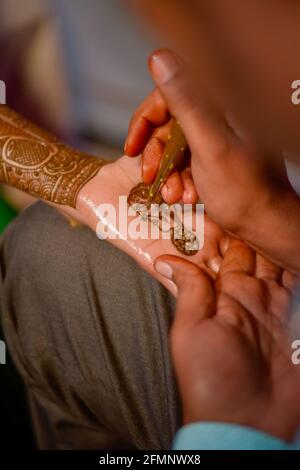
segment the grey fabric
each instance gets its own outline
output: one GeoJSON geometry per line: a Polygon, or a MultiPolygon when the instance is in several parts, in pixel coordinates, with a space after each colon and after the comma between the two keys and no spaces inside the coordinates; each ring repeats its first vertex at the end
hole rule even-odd
{"type": "Polygon", "coordinates": [[[27,386],[39,447],[64,449],[117,448],[168,449],[180,421],[180,409],[168,349],[168,332],[174,309],[174,300],[161,285],[144,272],[126,255],[100,239],[86,227],[72,228],[67,220],[51,207],[39,202],[28,209],[11,224],[1,241],[0,261],[1,265],[1,308],[6,339],[15,362],[27,386]]]}

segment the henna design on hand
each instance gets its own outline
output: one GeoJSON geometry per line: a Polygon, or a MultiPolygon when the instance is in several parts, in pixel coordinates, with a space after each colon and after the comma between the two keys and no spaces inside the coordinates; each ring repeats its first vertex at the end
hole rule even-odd
{"type": "Polygon", "coordinates": [[[106,162],[95,157],[90,156],[69,147],[60,142],[57,138],[39,128],[4,105],[0,105],[0,181],[8,184],[33,195],[54,203],[67,205],[75,208],[77,196],[80,190],[99,170],[106,162]]]}
{"type": "MultiPolygon", "coordinates": [[[[161,208],[163,203],[163,199],[160,192],[157,193],[150,204],[147,200],[151,185],[148,185],[144,183],[140,183],[133,187],[129,193],[127,201],[130,206],[136,206],[136,211],[143,217],[145,216],[144,211],[146,208],[146,216],[150,222],[157,223],[157,220],[153,220],[150,213],[151,204],[158,204],[160,207],[158,222],[159,228],[162,232],[161,221],[164,216],[161,208]]],[[[187,256],[195,255],[199,250],[199,243],[196,236],[193,232],[187,230],[178,218],[175,221],[174,226],[169,228],[171,241],[177,250],[187,256]]],[[[165,204],[165,205],[170,208],[171,207],[165,204]]]]}

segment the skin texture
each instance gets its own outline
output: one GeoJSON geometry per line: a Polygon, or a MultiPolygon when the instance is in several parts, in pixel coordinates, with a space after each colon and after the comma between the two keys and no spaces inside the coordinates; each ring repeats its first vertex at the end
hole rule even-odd
{"type": "Polygon", "coordinates": [[[188,192],[194,198],[196,193],[205,206],[206,212],[216,223],[229,233],[245,241],[253,248],[283,267],[297,271],[300,269],[299,245],[300,221],[300,199],[291,186],[287,178],[282,158],[275,158],[265,149],[260,148],[252,137],[245,129],[241,129],[232,117],[218,113],[204,95],[190,83],[188,70],[182,60],[170,51],[162,50],[155,52],[150,59],[150,71],[159,88],[155,90],[145,100],[138,109],[131,120],[126,148],[129,155],[134,156],[136,151],[143,152],[143,164],[149,174],[155,173],[164,148],[162,142],[159,153],[152,150],[156,145],[157,135],[165,132],[169,117],[169,109],[179,120],[191,150],[191,167],[188,179],[184,188],[182,173],[167,180],[168,193],[172,201],[182,199],[188,192]],[[153,163],[151,168],[151,154],[153,163]]]}
{"type": "Polygon", "coordinates": [[[97,173],[104,163],[102,160],[88,156],[64,145],[51,135],[43,131],[2,104],[0,110],[0,181],[33,195],[53,203],[65,205],[75,208],[78,193],[84,184],[97,173]]]}
{"type": "Polygon", "coordinates": [[[166,272],[178,288],[176,315],[170,334],[172,355],[183,402],[183,418],[185,423],[204,421],[229,422],[254,427],[288,441],[292,440],[300,423],[300,410],[298,403],[300,384],[300,368],[292,364],[290,341],[285,326],[293,281],[293,276],[255,253],[242,242],[233,239],[225,255],[215,283],[200,269],[192,263],[174,257],[164,256],[157,259],[156,269],[166,272]]]}
{"type": "MultiPolygon", "coordinates": [[[[124,149],[126,155],[133,157],[142,154],[142,176],[144,183],[148,184],[152,183],[159,167],[164,148],[170,134],[171,128],[171,120],[168,108],[158,89],[155,89],[136,110],[130,122],[128,134],[124,149]]],[[[190,168],[190,160],[188,151],[181,165],[173,171],[161,191],[165,201],[170,204],[181,200],[187,204],[197,203],[198,197],[191,175],[190,168]]]]}

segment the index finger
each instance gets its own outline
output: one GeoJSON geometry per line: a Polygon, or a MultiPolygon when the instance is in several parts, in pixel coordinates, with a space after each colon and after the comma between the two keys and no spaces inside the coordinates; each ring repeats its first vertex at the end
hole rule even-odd
{"type": "Polygon", "coordinates": [[[177,298],[175,324],[177,328],[191,326],[212,316],[215,314],[215,292],[213,284],[207,274],[199,267],[193,263],[182,258],[172,255],[162,255],[155,260],[155,269],[162,274],[162,264],[164,272],[169,272],[172,280],[176,285],[178,290],[177,298]]]}
{"type": "Polygon", "coordinates": [[[160,127],[167,123],[170,117],[166,102],[161,95],[158,89],[154,89],[151,93],[136,110],[131,119],[129,126],[128,135],[125,144],[124,152],[129,156],[137,156],[143,151],[150,138],[155,127],[160,127]]]}
{"type": "Polygon", "coordinates": [[[222,278],[226,274],[234,272],[238,272],[250,275],[250,276],[254,274],[255,264],[255,255],[254,251],[250,248],[243,242],[237,239],[230,240],[230,244],[224,256],[219,273],[218,272],[218,277],[222,278]]]}

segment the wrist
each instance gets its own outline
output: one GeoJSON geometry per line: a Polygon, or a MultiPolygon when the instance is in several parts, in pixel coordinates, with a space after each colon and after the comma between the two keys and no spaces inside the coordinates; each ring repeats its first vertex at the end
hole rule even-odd
{"type": "Polygon", "coordinates": [[[100,204],[108,202],[109,196],[108,188],[111,187],[114,180],[114,176],[113,165],[109,162],[102,162],[102,166],[98,167],[98,172],[83,185],[77,195],[75,208],[81,220],[92,229],[95,230],[99,220],[96,214],[96,209],[100,204]]]}

